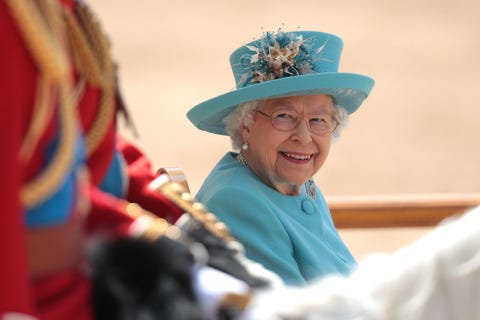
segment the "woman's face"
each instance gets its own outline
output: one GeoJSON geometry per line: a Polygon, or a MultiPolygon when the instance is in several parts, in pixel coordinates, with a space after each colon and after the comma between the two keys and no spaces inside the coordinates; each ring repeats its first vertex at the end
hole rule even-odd
{"type": "Polygon", "coordinates": [[[334,109],[331,96],[323,94],[300,96],[271,99],[261,102],[259,110],[255,115],[253,125],[242,129],[243,140],[249,144],[249,150],[242,152],[252,170],[268,185],[285,194],[295,195],[300,193],[302,185],[320,169],[328,155],[331,142],[331,134],[321,135],[313,134],[309,129],[306,120],[300,120],[296,128],[288,131],[282,131],[274,128],[270,117],[264,115],[270,115],[279,110],[286,110],[298,114],[301,118],[311,114],[322,113],[333,114],[334,109]]]}

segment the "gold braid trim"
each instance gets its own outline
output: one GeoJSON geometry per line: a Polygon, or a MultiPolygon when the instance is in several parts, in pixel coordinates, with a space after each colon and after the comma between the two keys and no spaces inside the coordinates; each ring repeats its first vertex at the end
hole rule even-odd
{"type": "Polygon", "coordinates": [[[115,115],[115,100],[116,80],[114,63],[110,54],[110,44],[107,38],[104,34],[98,21],[89,8],[84,4],[80,3],[76,5],[76,17],[65,8],[64,13],[65,21],[68,29],[69,37],[76,66],[80,73],[86,78],[87,82],[100,88],[101,94],[97,115],[87,133],[86,132],[87,155],[90,155],[99,145],[107,132],[115,115]]]}
{"type": "MultiPolygon", "coordinates": [[[[35,5],[35,1],[21,0],[7,0],[6,2],[10,8],[10,11],[14,19],[16,20],[26,44],[42,74],[58,81],[62,79],[67,75],[69,68],[68,60],[64,50],[58,39],[54,35],[39,10],[39,7],[35,5]]],[[[50,12],[58,12],[58,7],[55,2],[48,0],[44,0],[45,6],[51,8],[50,12]]]]}
{"type": "MultiPolygon", "coordinates": [[[[10,0],[6,2],[10,9],[10,13],[16,21],[25,43],[42,75],[43,79],[38,82],[35,104],[30,126],[23,141],[20,151],[20,160],[25,163],[29,160],[37,143],[41,133],[46,126],[53,107],[50,103],[49,99],[51,95],[50,91],[45,84],[51,81],[59,81],[67,75],[68,69],[68,60],[60,41],[58,34],[53,34],[46,20],[39,9],[43,9],[45,13],[49,18],[54,17],[59,15],[59,7],[52,1],[37,2],[31,1],[20,1],[10,0]]],[[[52,24],[56,24],[57,19],[51,18],[52,24]]]]}
{"type": "MultiPolygon", "coordinates": [[[[35,104],[36,109],[50,108],[57,97],[59,104],[59,131],[60,136],[59,145],[53,158],[45,170],[31,181],[23,186],[20,195],[21,201],[25,208],[31,208],[52,195],[58,188],[63,181],[73,162],[75,144],[76,116],[71,94],[71,85],[69,79],[67,56],[62,48],[59,34],[60,30],[52,30],[46,21],[57,23],[60,19],[50,16],[61,13],[55,1],[47,0],[40,2],[40,6],[36,6],[33,1],[7,0],[13,18],[16,20],[23,37],[30,52],[40,71],[37,83],[37,96],[41,101],[35,104]],[[47,19],[43,18],[42,14],[47,15],[47,19]],[[45,12],[39,11],[46,8],[45,12]]],[[[32,119],[32,126],[27,133],[27,141],[22,144],[21,154],[26,155],[32,154],[29,149],[35,146],[34,141],[29,140],[39,129],[44,128],[49,117],[41,115],[40,119],[32,119]]],[[[39,115],[49,111],[35,110],[34,114],[39,115]]]]}
{"type": "Polygon", "coordinates": [[[37,81],[35,102],[31,117],[30,125],[26,133],[20,148],[20,158],[23,163],[27,163],[30,159],[40,138],[48,123],[48,120],[53,116],[54,106],[53,102],[51,100],[54,94],[52,93],[53,89],[50,82],[44,76],[40,75],[37,81]]]}
{"type": "Polygon", "coordinates": [[[60,139],[58,148],[52,160],[41,174],[23,187],[21,191],[21,200],[26,208],[31,208],[45,199],[50,197],[59,187],[64,180],[68,173],[74,160],[75,146],[76,118],[74,106],[71,99],[71,88],[65,83],[60,83],[58,95],[59,101],[59,116],[60,128],[59,133],[60,139]]]}
{"type": "Polygon", "coordinates": [[[99,65],[96,60],[91,48],[75,16],[70,12],[68,8],[64,8],[64,16],[65,24],[67,28],[69,36],[69,40],[72,51],[74,62],[81,75],[85,77],[89,83],[95,86],[101,86],[102,82],[102,72],[99,65]]]}

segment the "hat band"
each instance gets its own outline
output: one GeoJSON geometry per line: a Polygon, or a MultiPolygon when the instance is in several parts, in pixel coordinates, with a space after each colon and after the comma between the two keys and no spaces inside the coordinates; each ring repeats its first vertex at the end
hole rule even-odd
{"type": "Polygon", "coordinates": [[[285,66],[283,70],[281,70],[282,76],[275,77],[275,75],[267,75],[267,78],[263,75],[256,74],[256,76],[247,73],[242,76],[241,81],[237,84],[237,89],[242,88],[261,83],[278,79],[284,78],[293,77],[309,74],[318,74],[321,73],[314,70],[313,68],[309,70],[305,70],[299,69],[295,67],[289,67],[285,66]]]}

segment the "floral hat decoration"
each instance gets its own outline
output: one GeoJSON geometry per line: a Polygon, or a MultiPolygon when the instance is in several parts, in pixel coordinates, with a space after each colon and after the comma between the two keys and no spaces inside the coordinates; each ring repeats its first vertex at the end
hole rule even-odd
{"type": "Polygon", "coordinates": [[[216,134],[227,135],[223,122],[224,118],[239,104],[255,100],[260,100],[290,96],[299,96],[315,94],[327,94],[332,96],[337,104],[346,109],[349,114],[356,111],[369,94],[374,85],[374,79],[360,74],[338,72],[338,67],[343,44],[342,40],[336,35],[312,31],[303,31],[287,32],[280,31],[273,33],[268,31],[259,39],[253,41],[235,50],[230,57],[230,63],[235,78],[236,89],[208,100],[192,108],[187,114],[188,119],[198,128],[216,134]]]}

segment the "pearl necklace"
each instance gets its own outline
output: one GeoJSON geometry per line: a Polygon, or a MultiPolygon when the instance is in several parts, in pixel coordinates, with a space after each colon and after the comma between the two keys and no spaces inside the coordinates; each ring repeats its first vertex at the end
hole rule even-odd
{"type": "Polygon", "coordinates": [[[245,165],[246,166],[248,166],[248,162],[247,161],[240,152],[239,154],[238,152],[238,154],[235,159],[239,162],[245,165]]]}

